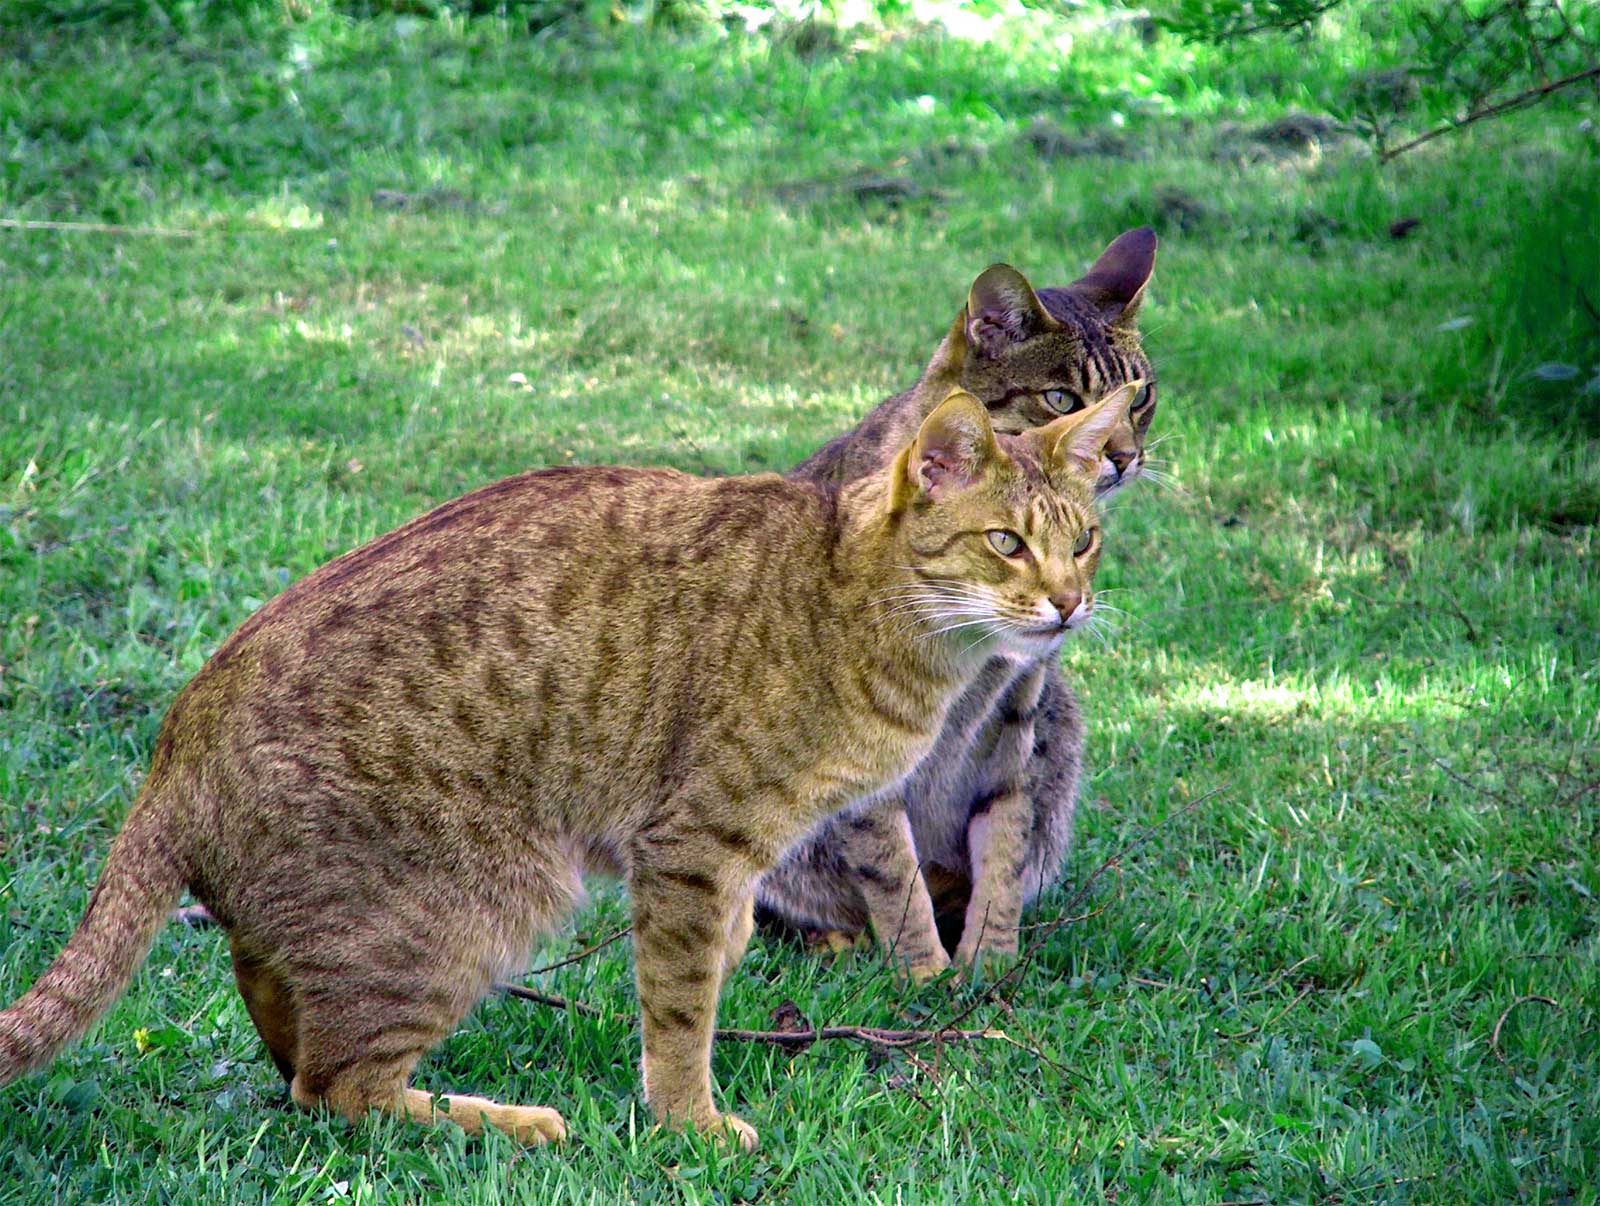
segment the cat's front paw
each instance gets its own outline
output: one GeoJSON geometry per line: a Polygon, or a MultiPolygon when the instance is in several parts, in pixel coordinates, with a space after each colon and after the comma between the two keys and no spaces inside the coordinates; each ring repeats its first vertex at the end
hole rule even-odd
{"type": "Polygon", "coordinates": [[[941,951],[936,955],[930,955],[905,965],[905,974],[912,983],[920,986],[938,977],[949,969],[951,965],[949,958],[941,951]]]}
{"type": "Polygon", "coordinates": [[[691,1129],[719,1144],[725,1145],[737,1143],[740,1149],[746,1152],[753,1152],[759,1148],[759,1136],[754,1128],[736,1115],[711,1110],[693,1117],[693,1121],[688,1121],[683,1114],[669,1114],[659,1125],[667,1129],[678,1131],[691,1129]]]}
{"type": "Polygon", "coordinates": [[[740,1148],[745,1152],[755,1152],[759,1147],[759,1137],[757,1131],[742,1119],[732,1114],[722,1114],[712,1126],[700,1128],[721,1142],[737,1141],[740,1148]]]}
{"type": "Polygon", "coordinates": [[[1018,958],[1018,945],[1013,939],[1011,942],[988,941],[969,945],[964,942],[959,945],[953,961],[957,967],[971,973],[983,973],[1001,971],[1011,966],[1018,958]]]}

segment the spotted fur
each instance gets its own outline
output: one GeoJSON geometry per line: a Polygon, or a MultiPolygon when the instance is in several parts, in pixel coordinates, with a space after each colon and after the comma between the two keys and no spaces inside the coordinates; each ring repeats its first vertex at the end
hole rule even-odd
{"type": "Polygon", "coordinates": [[[163,722],[146,782],[108,856],[80,927],[28,992],[0,1015],[0,1085],[45,1064],[121,994],[178,894],[188,888],[228,932],[238,989],[296,1103],[359,1118],[372,1109],[430,1124],[445,1118],[475,1132],[488,1123],[532,1143],[564,1136],[556,1111],[410,1088],[411,1070],[495,980],[520,969],[534,939],[573,906],[590,871],[622,875],[631,896],[646,1098],[660,1119],[756,1142],[753,1129],[714,1107],[709,1056],[720,984],[749,939],[752,884],[790,844],[832,812],[894,786],[928,753],[951,703],[994,658],[1035,662],[1056,648],[1100,556],[1093,490],[1100,451],[1122,410],[1106,404],[1024,436],[996,438],[982,403],[959,391],[929,415],[890,463],[840,489],[775,476],[706,480],[668,471],[565,467],[509,478],[450,502],[311,573],[249,618],[180,694],[163,722]],[[982,624],[951,627],[925,598],[985,599],[982,624]],[[1001,556],[988,532],[1026,531],[1028,556],[1001,556]]]}

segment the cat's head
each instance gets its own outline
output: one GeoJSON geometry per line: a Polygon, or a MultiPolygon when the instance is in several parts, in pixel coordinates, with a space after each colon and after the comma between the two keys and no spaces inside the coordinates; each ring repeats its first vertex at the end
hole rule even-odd
{"type": "Polygon", "coordinates": [[[1086,275],[1066,287],[1035,291],[1021,273],[1004,263],[991,266],[978,277],[933,366],[941,380],[952,380],[984,402],[996,432],[1021,433],[1090,407],[1130,381],[1145,382],[1108,442],[1096,486],[1102,495],[1134,479],[1145,466],[1145,439],[1157,405],[1152,368],[1142,349],[1136,317],[1154,266],[1157,238],[1149,228],[1140,228],[1123,233],[1108,246],[1086,275]]]}
{"type": "Polygon", "coordinates": [[[1089,623],[1094,611],[1093,579],[1101,554],[1101,528],[1094,498],[1107,440],[1125,417],[1142,383],[1125,384],[1092,406],[1016,436],[996,433],[985,404],[968,392],[957,391],[931,413],[893,464],[888,507],[900,525],[902,566],[914,576],[897,600],[900,611],[927,630],[988,655],[1001,654],[1029,660],[1054,653],[1069,630],[1089,623]]]}

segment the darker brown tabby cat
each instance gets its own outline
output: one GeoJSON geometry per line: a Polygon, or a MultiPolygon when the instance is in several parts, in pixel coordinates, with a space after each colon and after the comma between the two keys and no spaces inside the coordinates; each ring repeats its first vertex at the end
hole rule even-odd
{"type": "Polygon", "coordinates": [[[993,265],[975,280],[967,300],[915,386],[881,403],[854,428],[831,441],[788,474],[791,478],[842,485],[876,471],[912,438],[919,424],[955,388],[967,390],[985,403],[996,432],[1019,434],[1085,408],[1128,382],[1145,382],[1109,441],[1099,486],[1104,493],[1143,469],[1145,436],[1157,407],[1154,373],[1141,345],[1136,319],[1155,263],[1157,237],[1149,227],[1126,231],[1110,243],[1084,276],[1067,286],[1034,290],[1024,276],[1006,264],[993,265]]]}
{"type": "MultiPolygon", "coordinates": [[[[997,659],[952,706],[934,749],[895,793],[833,819],[789,852],[759,886],[761,912],[793,925],[857,932],[869,926],[918,979],[948,967],[947,940],[960,964],[971,964],[983,953],[1014,954],[1022,906],[1056,880],[1071,837],[1080,775],[1083,727],[1076,698],[1053,663],[1023,668],[997,659]]],[[[1025,431],[1125,387],[1134,391],[1128,417],[1112,432],[1098,485],[1102,495],[1134,479],[1143,468],[1145,438],[1155,410],[1154,388],[1135,322],[1154,264],[1156,237],[1146,228],[1119,235],[1082,279],[1063,289],[1033,290],[1016,270],[1000,264],[982,274],[917,386],[877,407],[857,428],[831,442],[793,472],[798,479],[844,482],[872,470],[953,386],[983,397],[998,430],[1025,431]]],[[[960,590],[929,588],[906,605],[977,627],[960,590]]]]}
{"type": "Polygon", "coordinates": [[[428,1123],[445,1116],[474,1132],[487,1122],[532,1143],[565,1135],[556,1111],[408,1088],[413,1066],[573,903],[591,869],[624,875],[631,896],[647,1100],[665,1122],[731,1130],[748,1147],[755,1131],[713,1105],[709,1055],[720,983],[749,940],[752,881],[817,820],[898,780],[928,751],[951,700],[993,656],[1033,661],[1054,655],[1101,553],[1091,486],[1117,408],[1105,405],[1000,444],[979,401],[959,392],[934,411],[890,464],[838,491],[775,476],[707,481],[668,471],[560,468],[511,478],[462,497],[324,566],[251,616],[182,692],[164,721],[144,788],[111,849],[84,918],[58,958],[0,1019],[0,1084],[46,1063],[122,993],[179,893],[187,887],[229,932],[238,989],[297,1103],[357,1118],[374,1109],[428,1123]],[[987,600],[994,624],[980,644],[896,610],[896,595],[928,579],[956,581],[987,600]]]}

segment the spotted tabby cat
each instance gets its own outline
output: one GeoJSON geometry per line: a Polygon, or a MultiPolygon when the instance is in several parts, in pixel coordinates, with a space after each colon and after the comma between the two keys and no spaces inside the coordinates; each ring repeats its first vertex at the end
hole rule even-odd
{"type": "MultiPolygon", "coordinates": [[[[1057,878],[1071,837],[1080,776],[1083,727],[1076,698],[1053,660],[1023,668],[997,658],[952,706],[933,751],[894,794],[829,820],[760,882],[758,900],[763,914],[793,925],[857,933],[869,926],[918,980],[950,966],[942,928],[962,965],[970,965],[983,953],[1015,953],[1022,907],[1057,878]]],[[[983,399],[998,430],[1026,431],[1127,388],[1133,394],[1127,418],[1112,432],[1097,484],[1102,495],[1137,477],[1145,462],[1145,438],[1156,407],[1151,367],[1142,349],[1135,320],[1155,261],[1156,235],[1138,228],[1114,240],[1083,278],[1066,287],[1035,291],[1016,270],[998,264],[981,275],[916,387],[881,404],[855,429],[831,442],[792,472],[800,480],[843,482],[872,471],[952,386],[960,386],[983,399]]],[[[907,606],[975,634],[982,626],[959,587],[931,585],[907,606]]]]}
{"type": "Polygon", "coordinates": [[[837,490],[773,475],[707,481],[668,471],[563,468],[516,476],[450,502],[312,573],[247,619],[181,693],[163,722],[145,784],[110,852],[78,929],[29,991],[0,1014],[0,1085],[45,1064],[121,995],[180,891],[190,890],[228,932],[238,988],[296,1103],[359,1118],[372,1109],[424,1123],[491,1124],[532,1143],[565,1135],[557,1111],[410,1088],[411,1070],[491,984],[524,963],[534,937],[569,909],[591,869],[623,875],[631,897],[646,1097],[659,1118],[756,1143],[755,1130],[714,1106],[709,1057],[720,985],[749,940],[753,882],[820,819],[899,780],[928,753],[951,704],[993,660],[1050,660],[1090,592],[1101,546],[1093,489],[1109,430],[1124,418],[1125,396],[1022,436],[996,438],[984,405],[956,391],[881,468],[837,490]],[[899,602],[930,583],[962,591],[990,620],[977,640],[899,602]]]}

